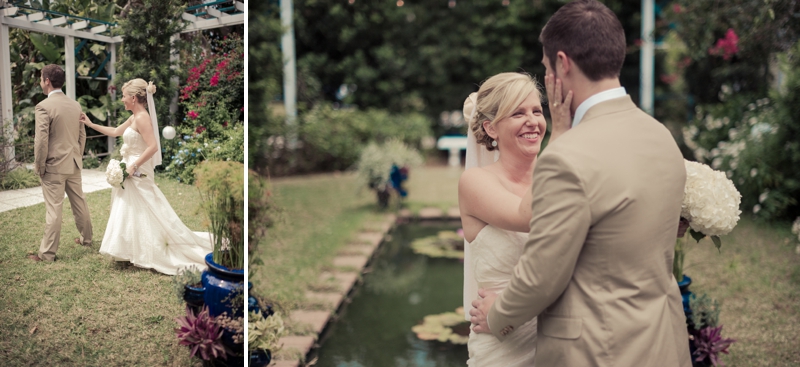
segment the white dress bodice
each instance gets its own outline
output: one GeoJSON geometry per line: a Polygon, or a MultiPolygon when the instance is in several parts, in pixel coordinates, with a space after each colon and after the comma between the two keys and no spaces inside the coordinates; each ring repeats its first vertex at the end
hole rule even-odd
{"type": "MultiPolygon", "coordinates": [[[[471,253],[471,263],[464,266],[471,266],[479,287],[501,294],[508,284],[513,274],[513,270],[521,256],[528,234],[503,230],[487,224],[478,234],[472,242],[468,243],[471,253]]],[[[502,343],[491,334],[480,334],[470,333],[468,344],[469,356],[468,365],[472,367],[497,366],[510,366],[528,367],[533,366],[536,347],[536,318],[521,326],[502,343]]]]}

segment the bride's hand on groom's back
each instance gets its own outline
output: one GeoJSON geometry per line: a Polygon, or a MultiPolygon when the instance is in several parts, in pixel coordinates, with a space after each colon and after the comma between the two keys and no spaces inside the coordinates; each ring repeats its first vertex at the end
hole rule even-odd
{"type": "Polygon", "coordinates": [[[561,80],[556,78],[555,75],[550,74],[545,76],[545,84],[552,123],[550,143],[562,134],[571,128],[572,123],[571,106],[573,95],[571,89],[564,97],[563,94],[561,80]]]}

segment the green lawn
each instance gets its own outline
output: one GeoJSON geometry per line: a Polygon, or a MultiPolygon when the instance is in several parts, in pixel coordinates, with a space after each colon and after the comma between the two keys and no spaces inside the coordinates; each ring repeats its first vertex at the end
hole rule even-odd
{"type": "MultiPolygon", "coordinates": [[[[169,276],[133,267],[121,268],[98,253],[110,210],[110,189],[86,194],[94,230],[94,245],[90,249],[73,244],[72,239],[78,235],[69,206],[65,200],[62,230],[57,262],[51,263],[36,263],[26,258],[27,254],[36,254],[42,237],[45,214],[44,204],[0,213],[0,225],[4,234],[0,238],[0,278],[4,286],[0,300],[0,366],[200,366],[198,360],[189,357],[189,348],[178,345],[173,330],[177,325],[173,319],[184,313],[184,307],[173,294],[169,276]]],[[[203,230],[204,215],[198,211],[199,199],[197,188],[156,177],[156,181],[183,221],[193,230],[203,230]]]]}
{"type": "MultiPolygon", "coordinates": [[[[722,252],[718,253],[709,239],[687,247],[685,273],[693,278],[692,290],[696,293],[706,292],[723,303],[720,321],[724,326],[723,336],[737,339],[723,359],[727,366],[800,366],[800,256],[794,252],[796,241],[790,232],[788,223],[772,224],[755,223],[745,217],[731,235],[723,238],[722,252]]],[[[271,180],[276,204],[283,208],[279,221],[261,242],[258,252],[264,262],[264,266],[254,266],[255,274],[252,279],[256,291],[271,298],[287,308],[294,309],[304,304],[304,291],[317,287],[318,274],[324,270],[336,253],[358,229],[369,225],[371,219],[383,212],[376,210],[374,195],[368,191],[359,191],[352,174],[327,174],[271,180]]],[[[410,194],[404,205],[414,211],[427,205],[446,209],[457,205],[457,183],[461,170],[444,167],[426,167],[412,170],[408,186],[410,194]]]]}

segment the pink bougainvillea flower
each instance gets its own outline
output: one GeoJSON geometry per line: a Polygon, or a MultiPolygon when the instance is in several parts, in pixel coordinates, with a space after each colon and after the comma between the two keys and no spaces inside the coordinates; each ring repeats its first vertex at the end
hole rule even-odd
{"type": "Polygon", "coordinates": [[[212,86],[217,86],[219,82],[219,72],[216,72],[212,78],[211,77],[210,84],[212,86]]]}
{"type": "Polygon", "coordinates": [[[192,110],[193,111],[189,111],[187,115],[192,119],[196,119],[199,115],[198,113],[192,110]]]}
{"type": "Polygon", "coordinates": [[[677,14],[683,13],[682,12],[683,10],[680,4],[673,4],[673,12],[677,14]]]}
{"type": "Polygon", "coordinates": [[[228,122],[226,121],[221,125],[224,127],[228,127],[228,122]]]}
{"type": "Polygon", "coordinates": [[[199,134],[207,130],[204,126],[198,126],[195,131],[198,135],[199,134]]]}
{"type": "Polygon", "coordinates": [[[678,75],[676,74],[663,74],[659,76],[661,77],[660,78],[664,83],[669,84],[673,84],[678,79],[678,75]]]}
{"type": "Polygon", "coordinates": [[[718,39],[714,47],[709,49],[709,55],[721,55],[724,60],[728,60],[739,51],[738,47],[738,43],[739,39],[734,30],[729,28],[726,33],[724,38],[718,39]]]}

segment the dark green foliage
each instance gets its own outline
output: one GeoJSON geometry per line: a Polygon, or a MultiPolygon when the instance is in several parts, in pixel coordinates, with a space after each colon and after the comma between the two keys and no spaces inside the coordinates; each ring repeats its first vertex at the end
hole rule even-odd
{"type": "Polygon", "coordinates": [[[766,96],[771,80],[769,65],[774,53],[788,50],[796,41],[800,35],[800,23],[797,19],[800,9],[800,3],[793,0],[730,0],[726,1],[708,0],[677,0],[672,2],[666,19],[686,44],[691,63],[687,68],[685,74],[688,82],[688,92],[694,97],[698,104],[715,103],[719,101],[718,92],[723,84],[730,84],[736,93],[755,93],[761,96],[766,96]],[[739,38],[738,51],[729,61],[718,55],[710,55],[709,51],[728,30],[732,28],[739,38]]]}
{"type": "MultiPolygon", "coordinates": [[[[119,94],[124,83],[132,79],[139,78],[152,82],[159,88],[154,97],[160,126],[165,126],[172,120],[169,111],[171,102],[178,90],[178,85],[172,78],[182,76],[177,64],[170,59],[172,49],[177,50],[180,42],[173,42],[171,38],[182,30],[184,26],[181,16],[185,8],[185,2],[181,0],[142,0],[129,2],[130,8],[119,21],[119,27],[115,30],[118,34],[124,36],[125,40],[118,53],[117,70],[113,83],[119,94]]],[[[123,111],[116,124],[122,123],[130,114],[123,111]]]]}
{"type": "Polygon", "coordinates": [[[685,139],[699,161],[707,163],[717,169],[726,171],[742,195],[742,211],[763,219],[793,219],[800,214],[800,206],[797,200],[800,195],[800,172],[796,168],[800,163],[800,127],[797,123],[800,118],[800,42],[787,53],[781,56],[783,68],[786,74],[786,84],[770,93],[770,98],[756,99],[754,94],[735,95],[727,96],[724,103],[699,107],[697,118],[691,122],[685,133],[685,139]]]}
{"type": "Polygon", "coordinates": [[[286,133],[283,119],[275,116],[270,108],[270,104],[281,92],[282,84],[282,67],[280,46],[281,28],[277,6],[268,1],[261,1],[248,4],[248,22],[252,25],[249,29],[248,40],[249,44],[248,55],[248,61],[250,66],[248,90],[248,142],[249,156],[248,160],[250,167],[261,171],[270,166],[273,159],[272,148],[265,143],[270,136],[281,136],[286,133]]]}

